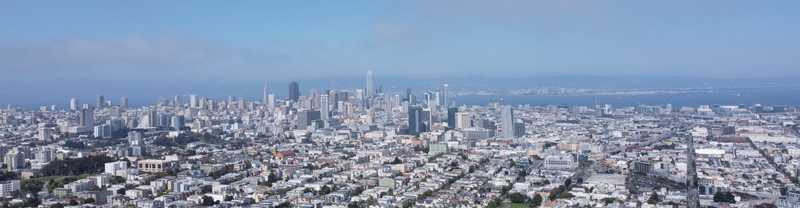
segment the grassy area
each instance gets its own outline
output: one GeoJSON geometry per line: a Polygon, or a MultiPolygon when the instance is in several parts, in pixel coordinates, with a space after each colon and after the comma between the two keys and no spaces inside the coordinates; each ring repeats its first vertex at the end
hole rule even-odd
{"type": "Polygon", "coordinates": [[[86,178],[92,174],[82,174],[77,176],[50,176],[40,177],[23,180],[23,183],[27,183],[40,184],[44,185],[47,184],[47,191],[51,193],[53,189],[61,187],[66,184],[75,181],[86,178]],[[50,184],[47,183],[50,182],[50,184]]]}
{"type": "Polygon", "coordinates": [[[507,207],[512,208],[528,208],[528,205],[523,203],[509,203],[507,207]]]}

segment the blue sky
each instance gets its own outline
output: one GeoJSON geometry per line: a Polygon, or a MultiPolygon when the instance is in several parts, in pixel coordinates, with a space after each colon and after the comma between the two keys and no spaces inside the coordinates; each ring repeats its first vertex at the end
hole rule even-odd
{"type": "Polygon", "coordinates": [[[410,1],[33,1],[0,1],[0,72],[4,75],[0,80],[35,81],[46,85],[50,82],[111,80],[120,82],[222,80],[233,82],[321,78],[337,76],[362,76],[368,68],[383,76],[505,76],[510,77],[548,75],[658,75],[715,77],[795,76],[800,74],[799,36],[800,1],[648,1],[506,0],[490,1],[464,0],[410,1]]]}

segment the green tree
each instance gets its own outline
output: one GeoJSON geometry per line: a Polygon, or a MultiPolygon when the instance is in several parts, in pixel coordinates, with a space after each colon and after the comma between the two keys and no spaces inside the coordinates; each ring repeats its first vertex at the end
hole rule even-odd
{"type": "Polygon", "coordinates": [[[529,205],[530,208],[535,208],[540,206],[543,200],[543,199],[540,194],[535,194],[535,196],[530,200],[529,205]]]}
{"type": "Polygon", "coordinates": [[[330,187],[326,185],[324,185],[321,189],[319,193],[321,195],[326,195],[330,193],[332,191],[330,187]]]}
{"type": "Polygon", "coordinates": [[[658,194],[656,192],[652,192],[651,196],[650,197],[647,201],[648,204],[656,204],[662,201],[659,198],[658,194]]]}
{"type": "Polygon", "coordinates": [[[732,203],[736,203],[735,198],[735,197],[732,193],[728,192],[718,192],[714,194],[713,199],[714,202],[732,203]]]}
{"type": "Polygon", "coordinates": [[[523,203],[529,200],[529,199],[526,195],[519,193],[513,193],[508,195],[508,199],[513,203],[523,203]]]}

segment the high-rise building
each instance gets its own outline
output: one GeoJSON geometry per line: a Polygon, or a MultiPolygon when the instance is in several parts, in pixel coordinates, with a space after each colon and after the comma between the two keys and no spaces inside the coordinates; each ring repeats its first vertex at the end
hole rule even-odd
{"type": "Polygon", "coordinates": [[[129,105],[128,100],[129,102],[128,97],[124,96],[122,97],[121,98],[120,106],[123,108],[127,108],[129,105]]]}
{"type": "Polygon", "coordinates": [[[455,128],[460,129],[464,129],[471,128],[472,126],[472,121],[471,114],[468,112],[459,112],[454,116],[456,117],[455,119],[456,125],[455,123],[455,128]]]}
{"type": "Polygon", "coordinates": [[[193,108],[198,108],[199,106],[197,95],[190,95],[190,107],[193,108]]]}
{"type": "Polygon", "coordinates": [[[93,134],[95,138],[111,138],[112,134],[111,126],[107,124],[103,124],[101,125],[95,126],[93,130],[93,134]]]}
{"type": "Polygon", "coordinates": [[[71,98],[70,101],[69,106],[70,104],[70,110],[73,111],[77,111],[79,107],[79,104],[77,99],[75,98],[71,98]]]}
{"type": "Polygon", "coordinates": [[[94,109],[90,108],[84,108],[80,110],[79,117],[79,125],[82,127],[92,127],[95,125],[94,114],[94,109]]]}
{"type": "Polygon", "coordinates": [[[8,172],[9,171],[14,171],[19,169],[23,169],[25,165],[24,156],[23,152],[20,152],[18,148],[13,148],[13,149],[6,153],[4,157],[4,163],[7,167],[8,172]]]}
{"type": "Polygon", "coordinates": [[[450,107],[450,102],[448,98],[448,84],[443,84],[440,94],[440,96],[441,96],[439,100],[440,102],[440,106],[444,109],[450,107]]]}
{"type": "Polygon", "coordinates": [[[52,136],[52,133],[53,129],[49,127],[42,126],[37,129],[38,133],[38,135],[37,136],[40,141],[50,141],[52,136]]]}
{"type": "Polygon", "coordinates": [[[275,95],[273,94],[269,94],[267,98],[267,105],[270,110],[273,110],[275,108],[276,100],[275,95]]]}
{"type": "Polygon", "coordinates": [[[170,123],[172,128],[176,130],[180,130],[184,125],[185,127],[185,121],[184,116],[178,115],[171,117],[171,121],[170,123]]]}
{"type": "Polygon", "coordinates": [[[367,98],[369,98],[374,97],[376,93],[375,92],[374,79],[374,75],[372,70],[368,70],[367,72],[366,83],[366,94],[367,98]]]}
{"type": "Polygon", "coordinates": [[[158,113],[154,110],[147,110],[142,117],[142,121],[141,123],[142,127],[147,128],[153,128],[158,127],[159,122],[160,118],[158,117],[158,113]]]}
{"type": "Polygon", "coordinates": [[[513,110],[511,106],[502,106],[501,119],[501,124],[502,136],[505,138],[515,138],[514,123],[515,120],[513,114],[513,110]]]}
{"type": "Polygon", "coordinates": [[[181,102],[180,95],[175,95],[173,99],[173,103],[172,103],[175,109],[176,108],[180,108],[182,106],[181,102]]]}
{"type": "Polygon", "coordinates": [[[456,128],[457,124],[456,121],[457,117],[456,115],[458,112],[458,108],[452,107],[447,109],[447,120],[448,128],[456,128]]]}
{"type": "Polygon", "coordinates": [[[99,108],[103,108],[105,105],[105,99],[103,95],[99,95],[97,98],[97,100],[96,107],[99,108]]]}
{"type": "Polygon", "coordinates": [[[300,94],[299,87],[299,83],[295,81],[289,83],[288,92],[288,96],[289,100],[296,102],[299,100],[300,94]]]}
{"type": "Polygon", "coordinates": [[[269,90],[267,88],[267,83],[264,83],[264,87],[263,92],[262,91],[264,97],[262,98],[264,103],[264,105],[268,105],[269,101],[269,90]]]}
{"type": "Polygon", "coordinates": [[[327,94],[323,94],[321,95],[320,96],[320,108],[321,118],[323,121],[327,121],[329,119],[330,113],[330,104],[329,95],[327,94]]]}
{"type": "Polygon", "coordinates": [[[415,106],[409,106],[407,112],[408,110],[408,133],[412,135],[416,135],[422,132],[424,132],[425,127],[423,122],[424,122],[423,108],[419,106],[413,105],[415,106]]]}
{"type": "Polygon", "coordinates": [[[296,124],[297,129],[305,129],[310,125],[314,122],[312,121],[320,120],[320,113],[319,111],[311,110],[302,110],[298,113],[297,117],[296,124]]]}

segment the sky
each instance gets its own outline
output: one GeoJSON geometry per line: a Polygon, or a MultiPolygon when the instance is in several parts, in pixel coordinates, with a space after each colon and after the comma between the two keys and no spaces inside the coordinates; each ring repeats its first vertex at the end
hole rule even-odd
{"type": "Polygon", "coordinates": [[[115,85],[146,85],[155,86],[242,83],[363,76],[368,69],[380,76],[427,77],[470,76],[516,77],[550,75],[657,76],[688,76],[733,78],[752,77],[783,77],[800,75],[800,26],[800,1],[677,0],[671,1],[622,0],[618,1],[538,0],[480,0],[327,1],[12,1],[0,1],[0,83],[0,96],[13,97],[20,88],[40,93],[51,90],[61,93],[74,89],[97,94],[109,89],[97,90],[98,86],[115,89],[136,87],[115,85]]]}

